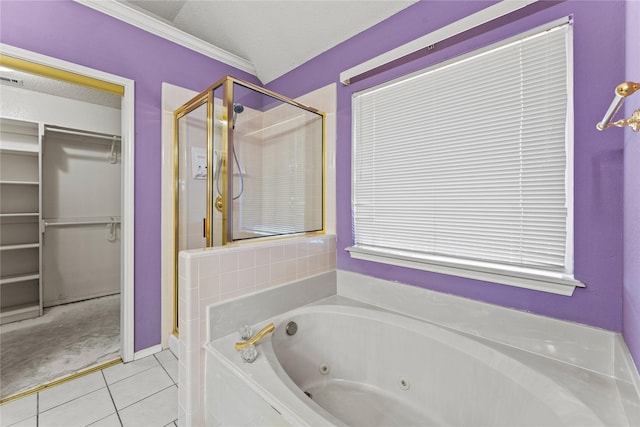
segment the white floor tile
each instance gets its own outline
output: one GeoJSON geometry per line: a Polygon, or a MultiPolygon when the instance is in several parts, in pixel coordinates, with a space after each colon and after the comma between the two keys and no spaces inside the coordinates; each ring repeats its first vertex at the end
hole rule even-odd
{"type": "Polygon", "coordinates": [[[177,384],[178,380],[178,360],[172,352],[168,349],[161,352],[155,354],[155,356],[161,364],[165,369],[173,381],[177,384]]]}
{"type": "Polygon", "coordinates": [[[175,420],[178,411],[177,404],[177,387],[174,385],[120,411],[120,416],[124,427],[138,427],[142,426],[149,427],[163,427],[175,420]]]}
{"type": "Polygon", "coordinates": [[[12,424],[11,427],[37,427],[37,416],[33,416],[31,417],[26,419],[19,422],[15,424],[12,424]]]}
{"type": "Polygon", "coordinates": [[[178,359],[168,350],[125,365],[117,365],[56,386],[34,395],[0,406],[0,427],[35,427],[62,426],[67,427],[82,426],[103,427],[178,427],[175,421],[178,417],[177,396],[177,387],[174,383],[177,379],[178,359]],[[113,401],[122,409],[119,417],[113,401]],[[105,377],[111,381],[107,389],[105,377]],[[37,415],[38,409],[40,413],[39,421],[37,415]]]}
{"type": "Polygon", "coordinates": [[[167,349],[153,355],[158,359],[158,361],[162,364],[172,361],[177,359],[173,353],[168,349],[167,349]]]}
{"type": "Polygon", "coordinates": [[[162,364],[164,368],[169,375],[173,381],[173,382],[177,384],[178,380],[178,369],[179,363],[177,359],[175,359],[170,361],[164,362],[162,364]]]}
{"type": "Polygon", "coordinates": [[[105,418],[102,419],[92,424],[90,424],[90,427],[121,427],[120,419],[116,413],[114,413],[105,418]]]}
{"type": "Polygon", "coordinates": [[[0,427],[7,427],[29,418],[37,414],[37,394],[31,395],[0,406],[0,427]]]}
{"type": "Polygon", "coordinates": [[[108,386],[116,406],[120,410],[139,401],[172,385],[173,382],[162,367],[158,365],[154,368],[149,369],[133,376],[124,379],[108,386]]]}
{"type": "Polygon", "coordinates": [[[153,355],[131,362],[112,366],[103,370],[103,371],[107,384],[111,384],[154,367],[159,366],[158,362],[153,355]]]}
{"type": "Polygon", "coordinates": [[[43,391],[39,393],[39,404],[38,409],[40,413],[44,412],[56,406],[70,401],[106,386],[103,374],[99,371],[88,375],[74,379],[43,391]]]}
{"type": "Polygon", "coordinates": [[[102,419],[115,412],[115,408],[106,387],[98,390],[39,414],[39,427],[58,427],[62,426],[66,427],[85,426],[102,419]]]}

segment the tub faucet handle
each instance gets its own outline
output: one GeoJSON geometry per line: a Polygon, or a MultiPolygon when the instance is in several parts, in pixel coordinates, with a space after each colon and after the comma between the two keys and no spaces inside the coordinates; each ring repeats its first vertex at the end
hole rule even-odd
{"type": "Polygon", "coordinates": [[[265,327],[248,340],[241,342],[236,342],[235,347],[236,351],[241,351],[245,347],[251,345],[255,345],[267,335],[275,330],[275,324],[271,323],[265,327]]]}
{"type": "Polygon", "coordinates": [[[258,354],[257,350],[253,344],[249,344],[251,345],[244,346],[240,351],[241,359],[246,363],[250,363],[254,362],[258,355],[258,354]]]}
{"type": "Polygon", "coordinates": [[[243,325],[239,331],[241,340],[246,341],[250,339],[252,337],[253,333],[251,326],[247,325],[243,325]]]}

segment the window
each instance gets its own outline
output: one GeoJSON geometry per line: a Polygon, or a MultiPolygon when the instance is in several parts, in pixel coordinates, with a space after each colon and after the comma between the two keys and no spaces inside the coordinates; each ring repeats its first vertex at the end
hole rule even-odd
{"type": "Polygon", "coordinates": [[[561,26],[557,23],[388,83],[354,94],[353,101],[353,196],[354,246],[349,248],[352,257],[474,278],[567,295],[571,295],[575,286],[585,286],[573,278],[572,161],[572,27],[565,19],[561,26]]]}

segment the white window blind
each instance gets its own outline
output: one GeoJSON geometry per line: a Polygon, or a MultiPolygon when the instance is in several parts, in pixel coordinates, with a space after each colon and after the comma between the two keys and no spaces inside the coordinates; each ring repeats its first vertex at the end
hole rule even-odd
{"type": "Polygon", "coordinates": [[[414,259],[452,259],[459,265],[487,265],[494,269],[558,272],[572,275],[572,189],[571,24],[564,24],[499,44],[422,72],[355,94],[353,98],[353,195],[354,251],[366,249],[395,256],[405,254],[414,259]]]}

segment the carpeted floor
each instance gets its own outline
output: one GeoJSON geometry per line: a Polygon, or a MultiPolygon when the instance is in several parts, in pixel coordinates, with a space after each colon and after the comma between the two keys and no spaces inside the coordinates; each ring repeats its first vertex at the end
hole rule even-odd
{"type": "Polygon", "coordinates": [[[80,370],[118,357],[120,348],[120,295],[114,295],[45,309],[45,313],[42,317],[0,326],[0,399],[76,372],[80,370]]]}

